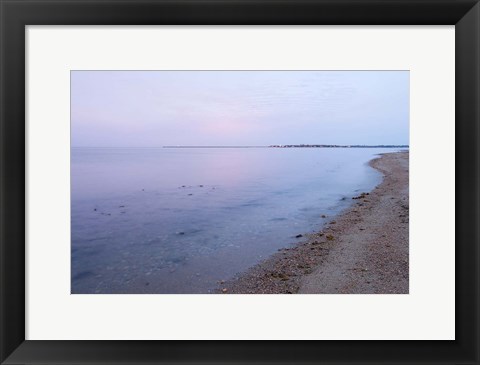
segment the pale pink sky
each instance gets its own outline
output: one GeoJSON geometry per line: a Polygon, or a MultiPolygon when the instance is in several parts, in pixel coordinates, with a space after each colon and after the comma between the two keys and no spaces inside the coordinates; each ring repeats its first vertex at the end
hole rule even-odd
{"type": "Polygon", "coordinates": [[[316,143],[323,144],[409,144],[409,71],[71,71],[71,112],[72,146],[107,147],[157,147],[165,145],[258,145],[316,143]]]}

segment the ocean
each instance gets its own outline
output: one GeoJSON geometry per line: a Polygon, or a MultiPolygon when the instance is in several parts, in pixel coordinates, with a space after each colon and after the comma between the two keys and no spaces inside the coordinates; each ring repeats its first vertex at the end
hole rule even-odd
{"type": "Polygon", "coordinates": [[[322,226],[352,204],[352,197],[362,192],[372,190],[381,180],[381,173],[368,166],[368,162],[379,154],[399,150],[378,148],[71,148],[71,294],[148,294],[212,293],[218,287],[220,281],[229,279],[268,257],[280,249],[294,245],[305,238],[295,237],[320,230],[322,226]]]}

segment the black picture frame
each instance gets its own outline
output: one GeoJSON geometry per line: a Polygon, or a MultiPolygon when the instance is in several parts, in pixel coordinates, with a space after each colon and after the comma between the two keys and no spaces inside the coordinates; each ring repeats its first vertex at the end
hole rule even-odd
{"type": "Polygon", "coordinates": [[[0,168],[1,172],[0,189],[0,258],[1,262],[0,281],[0,364],[103,363],[285,363],[427,364],[479,364],[479,236],[478,232],[479,192],[479,130],[480,6],[475,0],[262,0],[179,0],[175,1],[115,0],[0,0],[1,41],[0,168]],[[25,341],[25,73],[25,25],[150,25],[154,24],[216,25],[427,25],[455,24],[456,98],[455,152],[456,216],[456,341],[165,341],[25,341]]]}

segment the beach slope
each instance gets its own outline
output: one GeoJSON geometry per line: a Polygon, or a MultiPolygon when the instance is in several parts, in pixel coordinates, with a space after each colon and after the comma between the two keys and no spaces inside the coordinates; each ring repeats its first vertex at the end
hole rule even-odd
{"type": "Polygon", "coordinates": [[[333,220],[320,232],[306,236],[306,241],[292,248],[284,249],[235,279],[222,284],[218,291],[225,293],[259,294],[264,293],[277,294],[282,293],[323,294],[405,294],[409,291],[409,152],[387,153],[369,163],[383,174],[383,181],[371,193],[362,193],[354,197],[352,206],[333,220]]]}

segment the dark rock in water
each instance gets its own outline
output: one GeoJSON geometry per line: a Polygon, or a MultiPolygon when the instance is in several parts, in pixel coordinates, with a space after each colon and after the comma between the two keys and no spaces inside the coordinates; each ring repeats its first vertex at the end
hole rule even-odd
{"type": "Polygon", "coordinates": [[[97,209],[95,208],[92,210],[97,211],[97,209]]]}
{"type": "Polygon", "coordinates": [[[83,271],[79,273],[78,273],[72,277],[72,280],[75,281],[90,277],[94,275],[94,273],[90,271],[83,271]]]}
{"type": "Polygon", "coordinates": [[[346,197],[342,197],[341,200],[344,201],[346,200],[346,197]]]}
{"type": "Polygon", "coordinates": [[[188,196],[192,196],[194,194],[189,193],[191,194],[188,194],[188,196]]]}
{"type": "Polygon", "coordinates": [[[326,215],[321,215],[321,218],[326,218],[326,215]]]}
{"type": "Polygon", "coordinates": [[[353,197],[351,198],[354,199],[364,199],[366,195],[370,195],[367,193],[362,192],[359,196],[353,197]]]}
{"type": "Polygon", "coordinates": [[[299,238],[303,237],[303,235],[302,234],[298,234],[294,237],[299,238]]]}
{"type": "Polygon", "coordinates": [[[124,205],[120,205],[119,208],[124,208],[125,206],[124,205]]]}
{"type": "Polygon", "coordinates": [[[147,281],[145,285],[147,286],[151,283],[148,282],[147,281]]]}
{"type": "Polygon", "coordinates": [[[177,256],[179,257],[174,257],[170,259],[171,263],[176,264],[182,263],[186,261],[186,258],[181,256],[177,256]]]}
{"type": "Polygon", "coordinates": [[[184,232],[180,231],[182,232],[177,232],[178,235],[183,235],[186,233],[184,232]]]}
{"type": "Polygon", "coordinates": [[[199,185],[199,187],[203,187],[203,185],[199,185]]]}
{"type": "Polygon", "coordinates": [[[180,187],[184,188],[187,186],[183,185],[180,187]]]}

